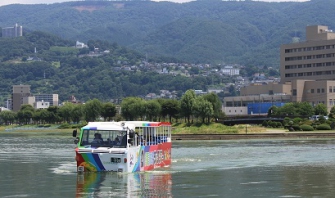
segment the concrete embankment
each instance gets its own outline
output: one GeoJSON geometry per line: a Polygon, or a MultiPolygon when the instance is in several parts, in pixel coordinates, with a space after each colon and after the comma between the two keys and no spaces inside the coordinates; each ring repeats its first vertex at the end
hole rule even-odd
{"type": "Polygon", "coordinates": [[[280,133],[263,133],[241,134],[172,134],[172,140],[224,140],[245,139],[278,139],[291,138],[289,139],[302,138],[335,138],[335,132],[316,132],[312,133],[306,132],[284,132],[280,133]]]}

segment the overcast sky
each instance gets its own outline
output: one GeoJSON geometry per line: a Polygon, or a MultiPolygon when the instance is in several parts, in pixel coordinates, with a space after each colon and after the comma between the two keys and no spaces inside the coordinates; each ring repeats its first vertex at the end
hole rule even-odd
{"type": "MultiPolygon", "coordinates": [[[[57,3],[71,1],[75,1],[73,0],[0,0],[0,6],[11,4],[46,4],[57,3]]],[[[293,1],[301,1],[299,2],[308,1],[306,0],[261,0],[259,1],[276,2],[293,1]]],[[[168,1],[175,2],[187,2],[192,0],[169,0],[168,1]]],[[[156,1],[166,1],[168,0],[155,0],[156,1]]]]}

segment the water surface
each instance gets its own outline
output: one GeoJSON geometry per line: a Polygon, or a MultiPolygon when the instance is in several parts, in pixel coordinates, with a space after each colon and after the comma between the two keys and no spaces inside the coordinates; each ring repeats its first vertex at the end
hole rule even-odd
{"type": "Polygon", "coordinates": [[[73,140],[71,136],[45,135],[21,135],[17,133],[5,134],[0,134],[0,197],[333,197],[335,193],[335,139],[319,139],[309,140],[305,139],[287,140],[240,140],[218,141],[179,141],[173,142],[172,156],[173,160],[171,167],[144,173],[121,174],[113,173],[102,173],[76,174],[76,167],[73,140]]]}

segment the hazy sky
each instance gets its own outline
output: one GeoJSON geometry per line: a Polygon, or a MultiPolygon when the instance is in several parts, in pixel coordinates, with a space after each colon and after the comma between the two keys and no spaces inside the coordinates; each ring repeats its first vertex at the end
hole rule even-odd
{"type": "MultiPolygon", "coordinates": [[[[0,6],[11,4],[47,4],[64,2],[69,1],[76,1],[74,0],[0,0],[0,6]]],[[[300,1],[298,2],[309,1],[307,0],[261,0],[259,1],[276,2],[293,1],[300,1]]],[[[169,0],[168,1],[175,2],[187,2],[192,0],[169,0]]],[[[156,1],[166,1],[168,0],[155,0],[156,1]]]]}

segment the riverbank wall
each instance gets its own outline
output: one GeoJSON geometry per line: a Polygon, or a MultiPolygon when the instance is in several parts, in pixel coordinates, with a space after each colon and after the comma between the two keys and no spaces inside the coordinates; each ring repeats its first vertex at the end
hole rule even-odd
{"type": "Polygon", "coordinates": [[[328,138],[335,138],[335,132],[316,132],[312,133],[308,132],[284,132],[280,133],[263,133],[241,134],[172,134],[172,140],[230,140],[249,139],[297,139],[328,138]]]}

